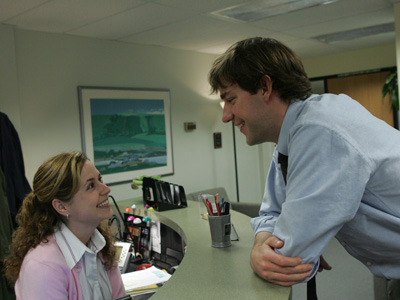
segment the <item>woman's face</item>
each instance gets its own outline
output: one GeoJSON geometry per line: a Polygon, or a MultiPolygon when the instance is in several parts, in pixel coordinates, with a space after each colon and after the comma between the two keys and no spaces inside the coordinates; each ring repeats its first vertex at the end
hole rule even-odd
{"type": "Polygon", "coordinates": [[[108,196],[110,192],[110,188],[102,182],[101,175],[92,162],[86,161],[81,171],[80,186],[78,191],[66,205],[69,215],[66,224],[73,231],[83,231],[94,230],[100,223],[102,221],[110,218],[113,214],[112,210],[110,206],[108,196]]]}

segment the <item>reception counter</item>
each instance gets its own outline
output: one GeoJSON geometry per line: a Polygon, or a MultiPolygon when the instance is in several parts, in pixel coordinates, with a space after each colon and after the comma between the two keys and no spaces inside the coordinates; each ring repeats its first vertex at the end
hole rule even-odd
{"type": "Polygon", "coordinates": [[[155,300],[160,299],[164,300],[169,299],[256,299],[286,300],[289,298],[290,288],[282,287],[268,283],[255,275],[250,266],[250,254],[254,239],[254,234],[250,224],[250,217],[231,210],[231,222],[234,226],[239,236],[239,241],[232,241],[232,246],[225,248],[212,248],[208,221],[200,218],[198,202],[194,201],[188,201],[188,207],[160,212],[153,212],[143,209],[143,204],[133,200],[119,203],[117,205],[127,207],[135,203],[137,207],[134,214],[145,216],[149,216],[154,220],[159,221],[174,230],[185,240],[187,247],[184,257],[178,268],[170,279],[150,298],[155,300]]]}

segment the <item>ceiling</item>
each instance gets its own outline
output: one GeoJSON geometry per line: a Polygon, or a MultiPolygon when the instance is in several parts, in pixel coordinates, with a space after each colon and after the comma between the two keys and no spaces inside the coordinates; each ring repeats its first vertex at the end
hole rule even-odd
{"type": "MultiPolygon", "coordinates": [[[[335,53],[350,50],[378,46],[395,42],[395,32],[389,28],[389,32],[334,43],[322,42],[314,38],[317,36],[385,24],[394,25],[394,3],[400,0],[341,0],[330,4],[316,6],[287,13],[246,22],[223,18],[210,13],[215,11],[245,3],[253,4],[262,0],[245,1],[241,0],[43,0],[0,0],[0,23],[23,29],[126,42],[167,47],[216,54],[222,53],[234,42],[251,36],[264,36],[276,38],[294,50],[303,58],[335,53]]],[[[270,3],[289,2],[293,0],[266,0],[270,3]]]]}

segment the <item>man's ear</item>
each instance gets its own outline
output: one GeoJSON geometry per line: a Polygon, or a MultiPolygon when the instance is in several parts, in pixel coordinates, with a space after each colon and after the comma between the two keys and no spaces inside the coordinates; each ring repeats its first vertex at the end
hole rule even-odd
{"type": "Polygon", "coordinates": [[[64,202],[58,199],[53,199],[52,201],[52,205],[53,207],[59,214],[67,217],[69,214],[67,207],[66,207],[64,202]]]}
{"type": "Polygon", "coordinates": [[[269,75],[264,75],[260,80],[260,84],[262,91],[262,95],[265,96],[270,96],[272,92],[272,80],[269,75]]]}

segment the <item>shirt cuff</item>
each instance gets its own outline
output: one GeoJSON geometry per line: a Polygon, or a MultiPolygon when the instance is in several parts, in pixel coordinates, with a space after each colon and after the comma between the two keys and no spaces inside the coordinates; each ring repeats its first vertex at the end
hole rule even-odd
{"type": "Polygon", "coordinates": [[[316,263],[311,271],[311,275],[301,282],[303,283],[307,282],[313,278],[317,273],[319,268],[320,260],[318,259],[317,263],[316,263]]]}

